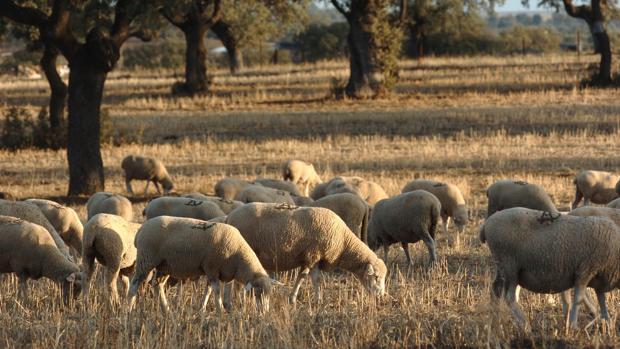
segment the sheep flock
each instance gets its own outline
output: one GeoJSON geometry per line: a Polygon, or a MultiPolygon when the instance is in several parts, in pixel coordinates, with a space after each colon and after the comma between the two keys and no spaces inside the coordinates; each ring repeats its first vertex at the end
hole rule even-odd
{"type": "MultiPolygon", "coordinates": [[[[386,282],[391,274],[403,269],[388,259],[388,249],[396,244],[402,248],[410,269],[414,264],[408,246],[421,241],[428,251],[428,263],[419,266],[431,274],[440,267],[436,234],[452,236],[451,243],[462,249],[468,249],[458,238],[473,221],[466,199],[457,185],[428,178],[413,178],[398,195],[390,197],[380,184],[355,176],[326,177],[312,164],[299,160],[283,161],[282,178],[221,178],[210,191],[176,192],[173,174],[157,159],[129,154],[119,166],[124,173],[126,193],[95,193],[89,201],[87,217],[81,217],[72,209],[52,201],[36,198],[20,201],[0,199],[0,273],[14,273],[19,281],[19,299],[27,299],[28,279],[48,278],[59,285],[62,304],[81,303],[88,309],[92,288],[105,288],[109,304],[130,314],[140,308],[140,298],[154,296],[141,288],[153,288],[164,313],[175,313],[177,304],[168,302],[169,288],[176,287],[181,292],[198,279],[206,280],[207,287],[201,291],[202,304],[196,312],[209,312],[209,299],[214,299],[216,311],[224,316],[235,307],[240,295],[256,306],[256,311],[265,316],[280,310],[270,306],[275,288],[287,288],[289,303],[297,305],[303,281],[310,276],[314,296],[301,302],[323,303],[322,290],[331,286],[320,278],[323,273],[336,272],[358,280],[363,297],[370,302],[387,297],[386,282]],[[151,197],[139,218],[132,215],[135,195],[130,180],[145,180],[145,196],[151,182],[159,194],[151,197]],[[282,273],[297,270],[294,285],[287,285],[279,280],[282,273]],[[105,285],[99,285],[93,277],[98,264],[105,273],[105,285]]],[[[527,332],[532,326],[521,309],[519,294],[521,289],[536,293],[561,295],[567,331],[583,328],[586,324],[580,318],[580,307],[584,305],[604,324],[616,316],[607,310],[606,294],[620,286],[620,176],[600,171],[583,171],[575,174],[574,185],[575,198],[570,212],[561,212],[542,186],[517,179],[503,179],[491,184],[486,191],[488,207],[485,220],[479,229],[480,243],[488,247],[493,263],[489,303],[496,308],[501,301],[506,303],[518,327],[527,332]],[[594,290],[597,300],[592,300],[586,289],[594,290]]]]}

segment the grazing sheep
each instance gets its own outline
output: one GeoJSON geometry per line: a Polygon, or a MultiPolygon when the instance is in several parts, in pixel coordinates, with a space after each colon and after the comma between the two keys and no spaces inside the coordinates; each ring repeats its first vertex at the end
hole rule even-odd
{"type": "Polygon", "coordinates": [[[283,179],[286,181],[290,181],[296,185],[300,185],[304,188],[303,190],[304,196],[309,196],[309,190],[310,186],[315,186],[321,184],[322,180],[316,172],[313,164],[298,160],[288,160],[283,168],[283,179]]]}
{"type": "Polygon", "coordinates": [[[149,202],[145,208],[143,214],[147,220],[159,216],[169,216],[193,218],[197,219],[206,220],[226,215],[217,204],[211,201],[204,201],[181,197],[159,197],[149,202]]]}
{"type": "Polygon", "coordinates": [[[225,178],[220,180],[215,184],[214,189],[216,195],[222,198],[229,200],[234,200],[238,193],[243,189],[253,184],[252,182],[244,180],[233,178],[225,178]]]}
{"type": "Polygon", "coordinates": [[[107,192],[97,192],[89,198],[86,204],[87,214],[89,219],[100,213],[114,214],[122,217],[127,221],[133,221],[133,210],[132,203],[125,197],[121,195],[107,192]]]}
{"type": "Polygon", "coordinates": [[[89,220],[84,228],[83,253],[82,267],[84,276],[83,293],[84,299],[88,299],[91,280],[95,266],[95,259],[106,268],[106,277],[107,287],[110,293],[110,302],[118,305],[119,299],[117,288],[117,281],[119,274],[125,285],[125,294],[129,288],[129,277],[133,272],[137,253],[134,244],[135,236],[141,224],[128,222],[120,216],[102,213],[96,215],[89,220]]]}
{"type": "Polygon", "coordinates": [[[368,246],[374,250],[383,246],[385,259],[387,262],[388,249],[391,244],[401,243],[409,265],[413,264],[408,248],[408,243],[413,243],[422,240],[425,244],[429,252],[429,266],[435,265],[436,259],[436,250],[435,233],[441,210],[441,202],[432,194],[423,190],[416,190],[395,196],[389,199],[385,199],[378,202],[373,209],[368,228],[368,246]]]}
{"type": "Polygon", "coordinates": [[[581,171],[575,178],[573,182],[576,189],[574,202],[572,204],[571,209],[575,209],[583,198],[585,207],[591,202],[597,204],[606,204],[615,199],[620,195],[616,192],[616,184],[620,181],[620,176],[615,175],[608,172],[598,171],[581,171]]]}
{"type": "Polygon", "coordinates": [[[216,217],[209,220],[208,221],[208,222],[215,223],[225,223],[227,218],[227,216],[219,216],[221,217],[216,217]]]}
{"type": "Polygon", "coordinates": [[[314,201],[312,198],[304,196],[299,196],[291,194],[291,198],[292,198],[296,206],[311,206],[311,205],[314,201]]]}
{"type": "Polygon", "coordinates": [[[295,184],[291,182],[277,179],[263,178],[257,178],[254,182],[254,184],[259,184],[263,186],[279,190],[285,191],[293,195],[298,196],[302,196],[299,190],[295,184]]]}
{"type": "Polygon", "coordinates": [[[327,195],[326,190],[329,184],[329,182],[324,182],[315,186],[311,193],[310,194],[310,198],[314,199],[312,200],[317,200],[327,195]]]}
{"type": "Polygon", "coordinates": [[[607,218],[613,221],[620,227],[620,210],[614,208],[606,207],[601,207],[583,206],[570,211],[568,215],[587,217],[591,216],[598,217],[602,217],[607,218]]]}
{"type": "Polygon", "coordinates": [[[620,209],[620,198],[619,198],[617,199],[616,199],[607,204],[607,207],[618,209],[620,209]]]}
{"type": "Polygon", "coordinates": [[[342,193],[340,194],[335,194],[324,197],[305,206],[326,208],[331,210],[339,216],[347,225],[355,235],[359,237],[362,241],[367,242],[367,229],[370,212],[369,205],[357,195],[349,193],[342,193]]]}
{"type": "Polygon", "coordinates": [[[19,280],[19,292],[22,299],[27,299],[27,279],[37,279],[44,277],[60,284],[64,302],[68,304],[71,294],[77,296],[80,290],[81,282],[81,275],[79,267],[70,261],[61,253],[49,232],[42,226],[15,217],[0,215],[0,273],[15,273],[19,280]]]}
{"type": "Polygon", "coordinates": [[[201,311],[206,311],[207,302],[211,292],[211,286],[215,291],[217,308],[220,312],[223,306],[219,284],[235,280],[245,285],[247,290],[254,289],[258,304],[263,305],[263,309],[268,310],[272,282],[256,255],[240,234],[238,230],[228,224],[214,223],[188,218],[163,216],[146,221],[136,235],[135,243],[137,250],[136,270],[132,279],[129,293],[130,309],[133,308],[138,287],[142,284],[153,269],[157,270],[156,279],[160,302],[164,309],[168,309],[164,287],[169,276],[182,279],[206,275],[209,283],[201,311]]]}
{"type": "Polygon", "coordinates": [[[235,200],[240,201],[244,203],[259,202],[272,203],[285,203],[291,205],[295,205],[295,202],[292,197],[288,192],[271,188],[265,187],[261,185],[253,185],[245,188],[240,191],[235,198],[235,200]]]}
{"type": "Polygon", "coordinates": [[[37,206],[60,235],[62,239],[72,250],[74,257],[81,257],[82,247],[83,225],[78,215],[72,208],[61,205],[58,203],[50,200],[38,199],[29,199],[25,201],[35,204],[37,206]]]}
{"type": "Polygon", "coordinates": [[[578,217],[552,212],[546,212],[520,207],[516,207],[499,212],[489,217],[481,228],[480,239],[488,244],[497,270],[492,286],[493,295],[498,298],[503,297],[520,325],[529,328],[529,324],[517,301],[516,290],[518,285],[533,292],[542,293],[557,293],[573,288],[573,300],[567,324],[574,328],[577,326],[577,319],[580,301],[585,299],[584,292],[588,286],[594,288],[597,294],[602,318],[607,321],[609,317],[605,301],[605,292],[611,291],[620,284],[620,230],[616,224],[608,219],[596,217],[578,217]]]}
{"type": "Polygon", "coordinates": [[[127,192],[133,195],[134,193],[131,186],[131,181],[135,179],[140,180],[147,180],[144,192],[146,197],[149,184],[152,181],[158,193],[161,193],[158,184],[161,184],[163,188],[164,194],[168,193],[175,187],[168,172],[162,162],[153,158],[133,155],[129,155],[122,160],[121,166],[125,173],[125,180],[127,192]]]}
{"type": "Polygon", "coordinates": [[[450,217],[453,220],[457,228],[458,233],[462,233],[469,219],[468,209],[466,205],[462,194],[460,190],[456,185],[429,180],[417,179],[410,182],[402,189],[402,193],[409,192],[415,190],[425,190],[436,196],[440,201],[442,209],[441,214],[443,225],[443,232],[447,233],[450,217]]]}
{"type": "Polygon", "coordinates": [[[9,201],[0,199],[0,215],[16,217],[41,226],[46,229],[60,251],[69,261],[73,262],[74,260],[70,253],[69,249],[59,234],[54,227],[43,213],[38,206],[32,203],[21,201],[9,201]]]}
{"type": "Polygon", "coordinates": [[[379,201],[389,197],[383,188],[378,184],[374,182],[365,180],[365,179],[358,177],[336,177],[331,179],[325,191],[327,195],[339,193],[351,193],[359,195],[372,206],[379,201]]]}
{"type": "Polygon", "coordinates": [[[541,211],[558,212],[553,202],[542,186],[522,181],[504,180],[499,180],[492,184],[487,190],[488,205],[487,214],[488,218],[495,212],[514,207],[523,207],[541,211]]]}
{"type": "Polygon", "coordinates": [[[208,196],[197,192],[188,194],[182,196],[184,197],[204,201],[209,201],[213,202],[219,206],[222,211],[226,214],[243,205],[244,203],[240,201],[231,200],[216,196],[208,196]]]}
{"type": "Polygon", "coordinates": [[[254,251],[267,271],[273,272],[284,271],[301,268],[290,298],[291,303],[295,303],[302,282],[310,273],[317,299],[321,299],[319,280],[321,270],[329,271],[334,268],[347,270],[355,274],[365,287],[374,294],[383,294],[385,287],[386,265],[366,245],[355,236],[338,215],[328,209],[316,207],[294,207],[284,204],[252,203],[237,209],[229,214],[226,223],[235,226],[254,251]]]}

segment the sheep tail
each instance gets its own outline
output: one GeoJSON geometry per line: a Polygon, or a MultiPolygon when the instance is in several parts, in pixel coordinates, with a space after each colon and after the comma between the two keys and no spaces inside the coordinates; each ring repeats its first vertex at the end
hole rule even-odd
{"type": "Polygon", "coordinates": [[[486,238],[485,234],[484,225],[482,225],[482,227],[480,229],[479,237],[481,242],[484,243],[486,243],[486,238]]]}
{"type": "Polygon", "coordinates": [[[429,233],[432,238],[435,239],[435,234],[439,219],[440,215],[440,208],[434,205],[431,209],[431,219],[429,233]]]}

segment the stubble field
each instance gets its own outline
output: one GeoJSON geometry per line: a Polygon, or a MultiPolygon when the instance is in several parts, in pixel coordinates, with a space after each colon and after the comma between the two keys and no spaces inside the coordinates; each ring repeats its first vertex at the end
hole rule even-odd
{"type": "MultiPolygon", "coordinates": [[[[181,298],[178,287],[168,288],[173,313],[167,315],[158,310],[157,299],[148,292],[139,298],[137,311],[129,315],[121,308],[108,307],[100,273],[87,304],[79,301],[68,308],[60,306],[59,292],[48,280],[31,281],[31,295],[27,301],[16,298],[17,284],[15,277],[3,277],[0,286],[0,346],[75,347],[418,347],[467,347],[619,345],[617,317],[620,312],[618,292],[608,294],[612,323],[611,328],[603,328],[583,311],[580,323],[585,329],[565,335],[559,296],[552,302],[542,295],[523,292],[521,303],[534,328],[531,336],[521,336],[505,307],[492,308],[489,303],[489,286],[493,271],[487,247],[479,242],[478,229],[486,214],[486,187],[497,179],[512,178],[543,184],[561,210],[567,210],[573,197],[572,177],[579,169],[620,170],[620,106],[617,89],[581,89],[577,86],[596,57],[557,56],[441,58],[402,62],[401,79],[393,95],[378,101],[335,100],[330,91],[346,79],[346,62],[254,68],[233,77],[224,71],[213,71],[213,95],[193,98],[172,98],[168,92],[180,71],[114,72],[107,83],[104,107],[114,128],[113,143],[102,148],[106,175],[106,190],[124,193],[120,161],[126,154],[142,154],[161,158],[174,178],[179,192],[213,192],[214,182],[223,177],[279,177],[283,161],[295,158],[313,162],[325,181],[335,175],[356,175],[378,182],[393,196],[410,180],[420,177],[455,183],[461,188],[471,209],[471,220],[459,247],[454,244],[454,231],[438,232],[438,266],[428,271],[426,249],[421,243],[413,246],[414,266],[408,267],[401,249],[393,247],[389,256],[387,286],[389,296],[376,300],[369,298],[353,275],[345,273],[324,274],[324,300],[318,304],[308,283],[304,285],[297,308],[286,302],[294,274],[278,276],[287,286],[276,287],[270,313],[258,314],[251,303],[239,296],[231,313],[218,315],[211,303],[205,315],[198,312],[205,287],[204,281],[184,285],[181,298]]],[[[23,150],[16,153],[0,151],[0,191],[9,191],[20,198],[43,197],[61,200],[67,189],[68,175],[64,151],[23,150]]],[[[0,108],[27,106],[35,111],[46,102],[47,92],[45,83],[4,78],[0,84],[0,108]]],[[[135,217],[140,217],[147,198],[134,198],[135,217]]],[[[85,219],[84,199],[68,202],[85,219]]]]}

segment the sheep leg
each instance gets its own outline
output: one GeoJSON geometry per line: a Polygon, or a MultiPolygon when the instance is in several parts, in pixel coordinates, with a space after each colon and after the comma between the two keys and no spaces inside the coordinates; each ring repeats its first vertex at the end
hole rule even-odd
{"type": "Polygon", "coordinates": [[[510,283],[507,288],[504,297],[511,310],[511,311],[517,322],[526,332],[529,332],[530,325],[525,316],[517,300],[517,283],[510,283]]]}
{"type": "Polygon", "coordinates": [[[308,182],[306,182],[304,186],[304,196],[309,197],[309,189],[310,183],[308,182]]]}
{"type": "Polygon", "coordinates": [[[206,294],[201,307],[201,312],[206,312],[208,301],[212,292],[212,288],[209,282],[208,281],[206,288],[206,294]]]}
{"type": "Polygon", "coordinates": [[[132,311],[135,305],[136,297],[138,290],[141,285],[147,278],[151,276],[151,271],[149,270],[147,271],[137,270],[132,278],[131,283],[128,294],[129,306],[129,311],[132,311]]]}
{"type": "Polygon", "coordinates": [[[566,328],[568,332],[569,326],[574,329],[578,328],[577,321],[579,310],[580,303],[583,297],[585,287],[578,284],[576,284],[573,290],[573,301],[571,307],[567,325],[566,328]]]}
{"type": "Polygon", "coordinates": [[[28,302],[28,281],[27,277],[22,275],[18,275],[18,293],[20,300],[21,298],[23,302],[28,302]]]}
{"type": "Polygon", "coordinates": [[[413,265],[412,259],[410,255],[410,253],[408,247],[408,243],[404,243],[404,242],[401,244],[405,254],[407,261],[408,265],[411,266],[413,265]]]}
{"type": "Polygon", "coordinates": [[[224,308],[229,312],[231,311],[232,307],[232,303],[231,299],[232,291],[234,284],[234,282],[229,282],[224,285],[224,298],[223,302],[224,304],[224,308]]]}
{"type": "Polygon", "coordinates": [[[436,246],[435,241],[430,235],[428,232],[425,232],[425,236],[422,239],[425,244],[426,245],[429,252],[429,267],[431,267],[435,265],[437,257],[436,254],[436,246]]]}
{"type": "Polygon", "coordinates": [[[586,198],[584,198],[584,206],[589,206],[590,204],[590,199],[586,198]]]}
{"type": "Polygon", "coordinates": [[[447,234],[450,221],[450,217],[446,215],[442,214],[441,216],[442,220],[443,233],[446,234],[447,234]]]}
{"type": "Polygon", "coordinates": [[[609,322],[610,318],[609,317],[608,309],[606,305],[605,294],[604,292],[596,292],[598,302],[600,310],[601,317],[603,321],[609,322]]]}
{"type": "Polygon", "coordinates": [[[384,261],[387,265],[388,257],[389,245],[385,244],[384,246],[383,244],[384,256],[384,261]]]}
{"type": "Polygon", "coordinates": [[[576,185],[576,187],[575,198],[571,206],[572,211],[573,210],[576,208],[583,197],[583,195],[577,187],[576,185]]]}
{"type": "Polygon", "coordinates": [[[158,194],[159,195],[161,195],[161,191],[158,184],[156,180],[154,180],[152,181],[155,187],[158,194]]]}
{"type": "Polygon", "coordinates": [[[119,297],[117,287],[117,281],[119,273],[119,269],[113,266],[109,266],[106,270],[106,274],[105,277],[110,297],[110,304],[119,304],[119,297]]]}
{"type": "Polygon", "coordinates": [[[322,299],[321,289],[320,286],[321,276],[321,272],[317,265],[310,271],[310,275],[314,288],[316,300],[321,301],[322,299]]]}
{"type": "Polygon", "coordinates": [[[308,268],[304,268],[299,274],[296,281],[292,292],[289,298],[289,302],[295,305],[300,287],[305,278],[307,277],[310,271],[310,269],[308,268]]]}
{"type": "Polygon", "coordinates": [[[129,284],[130,280],[128,276],[122,274],[120,279],[123,284],[124,289],[123,294],[124,297],[127,297],[128,292],[129,288],[129,284]]]}
{"type": "Polygon", "coordinates": [[[126,184],[126,188],[127,192],[131,194],[133,197],[134,193],[131,185],[131,181],[130,179],[126,179],[125,184],[126,184]]]}
{"type": "Polygon", "coordinates": [[[95,270],[95,257],[93,253],[85,252],[82,260],[83,276],[84,276],[82,293],[83,295],[83,299],[86,300],[88,299],[91,283],[92,277],[95,270]]]}
{"type": "Polygon", "coordinates": [[[584,292],[584,296],[582,300],[584,305],[586,305],[586,306],[592,315],[593,314],[595,317],[598,313],[598,310],[594,303],[593,302],[590,296],[587,292],[584,292]]]}
{"type": "Polygon", "coordinates": [[[494,281],[492,283],[492,299],[497,300],[503,296],[504,292],[504,279],[500,274],[497,270],[494,281]]]}
{"type": "Polygon", "coordinates": [[[218,313],[221,313],[223,308],[222,295],[221,285],[220,281],[217,279],[213,281],[211,281],[213,289],[214,293],[215,291],[216,307],[218,313]]]}
{"type": "Polygon", "coordinates": [[[157,291],[160,303],[162,310],[168,313],[170,311],[168,303],[165,292],[165,285],[169,277],[169,275],[165,275],[160,277],[156,279],[157,287],[157,291]]]}

